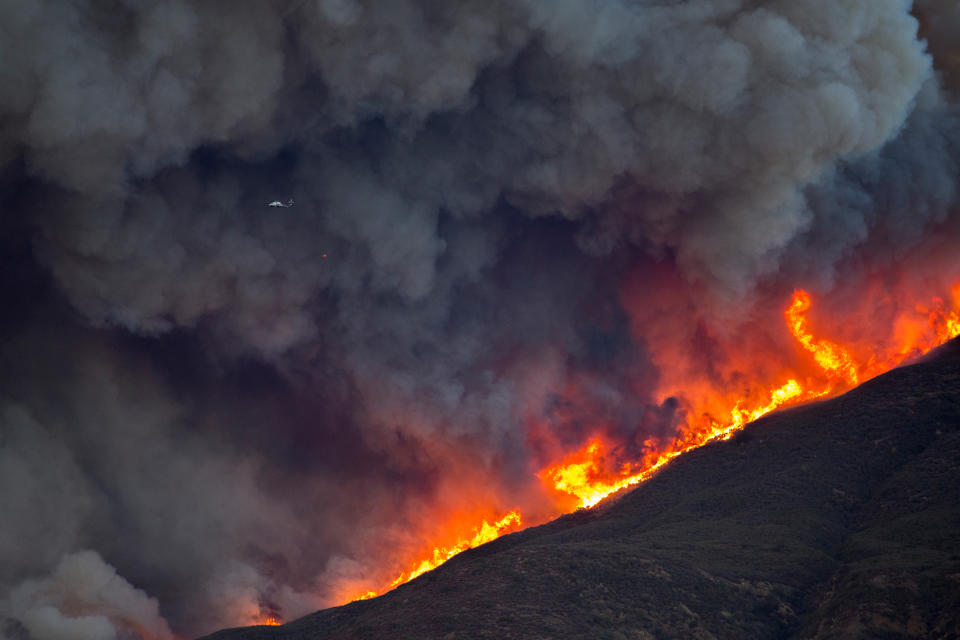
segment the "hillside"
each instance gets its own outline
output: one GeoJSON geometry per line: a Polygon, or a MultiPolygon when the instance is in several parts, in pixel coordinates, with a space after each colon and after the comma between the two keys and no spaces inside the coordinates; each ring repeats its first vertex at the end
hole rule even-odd
{"type": "Polygon", "coordinates": [[[747,426],[736,438],[686,453],[644,485],[593,510],[578,512],[465,552],[438,569],[379,598],[321,611],[279,627],[256,627],[219,631],[206,640],[292,640],[328,638],[711,638],[960,637],[960,343],[956,339],[922,362],[891,371],[837,398],[776,413],[747,426]]]}

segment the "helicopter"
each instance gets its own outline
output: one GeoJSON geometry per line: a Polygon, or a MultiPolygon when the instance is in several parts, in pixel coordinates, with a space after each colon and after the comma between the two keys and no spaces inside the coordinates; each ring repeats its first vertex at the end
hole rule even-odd
{"type": "Polygon", "coordinates": [[[267,204],[268,207],[279,208],[291,208],[294,204],[294,200],[290,199],[285,203],[281,201],[277,200],[272,201],[267,204]]]}

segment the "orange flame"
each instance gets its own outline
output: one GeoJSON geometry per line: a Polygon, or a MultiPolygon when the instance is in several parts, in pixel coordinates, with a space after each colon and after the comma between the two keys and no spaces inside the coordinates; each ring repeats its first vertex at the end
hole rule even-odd
{"type": "Polygon", "coordinates": [[[942,297],[934,297],[930,305],[918,304],[915,308],[915,314],[903,314],[896,320],[895,333],[899,346],[890,356],[877,362],[874,357],[870,367],[882,369],[891,361],[899,362],[913,355],[919,355],[960,334],[960,281],[951,288],[952,309],[942,297]]]}
{"type": "Polygon", "coordinates": [[[278,616],[272,614],[268,614],[259,618],[255,623],[255,625],[270,626],[278,626],[282,624],[282,623],[278,616]]]}
{"type": "Polygon", "coordinates": [[[513,510],[491,524],[485,518],[480,525],[474,528],[473,536],[467,539],[460,538],[455,542],[447,546],[435,546],[429,556],[418,561],[407,571],[401,573],[387,586],[380,591],[369,590],[353,596],[347,601],[370,599],[409,581],[437,567],[456,555],[466,550],[486,543],[496,539],[505,533],[518,529],[522,524],[522,516],[518,511],[513,510]]]}
{"type": "Polygon", "coordinates": [[[797,289],[794,293],[792,302],[785,312],[788,327],[793,335],[803,346],[807,350],[813,354],[817,362],[827,375],[832,379],[839,377],[852,386],[857,385],[859,376],[857,367],[850,353],[840,345],[825,339],[816,339],[809,331],[806,314],[812,304],[810,295],[805,291],[797,289]]]}
{"type": "MultiPolygon", "coordinates": [[[[831,395],[838,391],[837,381],[853,386],[862,378],[861,371],[849,350],[832,341],[815,338],[810,331],[806,315],[811,306],[811,296],[798,288],[784,314],[789,330],[805,349],[811,353],[827,379],[826,387],[812,390],[793,377],[767,393],[768,401],[745,409],[747,401],[740,397],[728,410],[729,418],[722,421],[705,414],[691,420],[674,440],[660,449],[652,439],[645,442],[645,453],[641,462],[624,462],[615,473],[608,473],[604,464],[606,451],[602,439],[593,439],[581,450],[567,456],[564,460],[541,471],[538,477],[556,491],[572,495],[578,499],[580,508],[589,508],[613,493],[645,481],[662,466],[680,454],[715,440],[726,440],[745,425],[779,408],[831,395]]],[[[953,309],[947,309],[942,299],[936,297],[931,308],[918,307],[917,311],[927,317],[930,331],[909,324],[903,318],[904,333],[910,337],[909,348],[900,347],[891,355],[881,359],[871,357],[870,376],[877,375],[897,365],[919,348],[925,351],[960,334],[960,282],[952,288],[953,309]]]]}
{"type": "MultiPolygon", "coordinates": [[[[561,495],[572,496],[580,509],[592,507],[611,494],[645,481],[669,461],[683,453],[712,441],[729,439],[747,424],[777,409],[833,395],[848,387],[893,368],[909,357],[923,353],[960,334],[960,281],[951,288],[952,305],[935,296],[930,305],[917,305],[912,313],[904,312],[895,317],[894,345],[869,344],[864,364],[859,364],[852,350],[832,341],[815,337],[806,316],[812,305],[810,294],[798,288],[784,312],[787,328],[803,348],[811,353],[820,372],[810,377],[784,371],[786,381],[769,387],[766,391],[754,389],[741,394],[718,395],[709,388],[698,402],[692,402],[687,420],[674,439],[663,444],[652,438],[644,442],[640,459],[623,462],[611,471],[614,447],[602,437],[593,437],[580,450],[569,454],[560,462],[542,469],[537,475],[546,486],[561,495]]],[[[484,518],[470,539],[457,538],[455,543],[436,546],[380,590],[368,590],[354,595],[345,601],[369,599],[430,571],[462,551],[493,540],[522,526],[522,515],[515,509],[491,524],[484,518]]]]}
{"type": "Polygon", "coordinates": [[[746,424],[778,408],[823,396],[828,391],[814,391],[803,389],[796,380],[790,379],[780,387],[771,391],[769,401],[764,405],[748,409],[742,408],[742,400],[738,400],[730,412],[729,422],[722,423],[704,415],[701,424],[683,436],[677,438],[667,447],[662,450],[657,450],[653,441],[647,441],[646,446],[647,451],[641,463],[624,463],[614,478],[603,477],[604,446],[601,440],[593,439],[584,449],[569,456],[562,462],[542,470],[539,475],[542,480],[551,484],[554,489],[575,496],[579,501],[578,508],[592,507],[610,495],[628,487],[644,482],[663,466],[678,455],[712,441],[728,439],[746,424]]]}
{"type": "Polygon", "coordinates": [[[551,482],[556,490],[578,497],[580,508],[592,507],[609,495],[629,486],[641,483],[680,452],[669,451],[644,457],[644,462],[639,464],[639,471],[632,463],[623,463],[619,475],[611,479],[602,478],[604,466],[605,444],[599,439],[594,439],[583,450],[571,454],[562,462],[542,470],[539,475],[542,480],[551,482]]]}

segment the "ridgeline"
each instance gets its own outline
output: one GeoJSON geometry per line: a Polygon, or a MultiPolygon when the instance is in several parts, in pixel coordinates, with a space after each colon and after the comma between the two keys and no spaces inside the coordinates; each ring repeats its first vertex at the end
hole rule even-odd
{"type": "Polygon", "coordinates": [[[715,443],[684,454],[646,483],[591,510],[580,511],[467,551],[431,572],[380,597],[314,613],[282,626],[229,629],[207,636],[204,640],[605,638],[619,640],[675,638],[960,638],[960,339],[954,340],[919,362],[882,375],[837,398],[778,412],[750,424],[731,441],[715,443]]]}

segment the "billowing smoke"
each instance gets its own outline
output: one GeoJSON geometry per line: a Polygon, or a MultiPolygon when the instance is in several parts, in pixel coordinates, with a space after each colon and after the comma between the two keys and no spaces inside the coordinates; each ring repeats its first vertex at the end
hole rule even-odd
{"type": "Polygon", "coordinates": [[[121,630],[160,640],[173,640],[166,622],[159,615],[157,602],[134,588],[102,560],[95,552],[85,551],[65,556],[48,579],[27,581],[12,591],[9,597],[10,606],[17,611],[18,622],[10,622],[8,629],[26,630],[30,637],[47,638],[83,638],[87,640],[114,640],[121,630]]]}
{"type": "Polygon", "coordinates": [[[435,519],[460,510],[521,508],[535,520],[556,513],[535,474],[598,424],[630,453],[647,438],[671,437],[685,410],[684,384],[734,384],[745,374],[731,352],[765,353],[786,348],[773,333],[786,292],[805,285],[849,312],[871,291],[870,314],[893,318],[897,307],[882,292],[911,288],[939,291],[958,278],[960,142],[957,47],[960,18],[954,2],[890,0],[694,0],[434,1],[291,0],[287,2],[18,1],[0,1],[0,181],[3,269],[0,288],[0,635],[38,640],[186,636],[250,622],[267,612],[289,618],[338,601],[342,585],[389,577],[396,552],[416,546],[435,519]],[[264,206],[291,197],[290,209],[264,206]]]}

